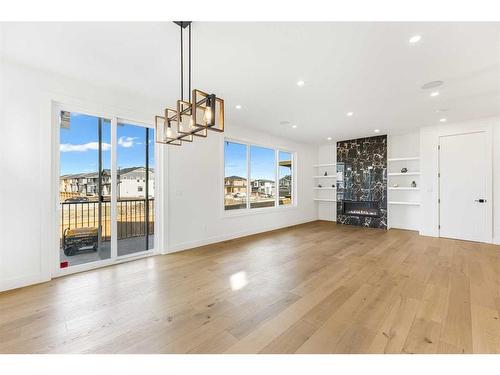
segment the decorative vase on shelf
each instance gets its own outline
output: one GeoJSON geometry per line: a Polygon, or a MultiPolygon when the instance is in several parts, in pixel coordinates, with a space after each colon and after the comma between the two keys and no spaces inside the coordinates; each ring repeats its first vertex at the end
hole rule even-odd
{"type": "Polygon", "coordinates": [[[401,169],[401,173],[407,173],[408,171],[409,170],[405,167],[401,169]]]}
{"type": "Polygon", "coordinates": [[[412,181],[411,186],[412,188],[416,188],[417,186],[415,181],[412,181]]]}
{"type": "Polygon", "coordinates": [[[324,176],[327,176],[328,174],[326,170],[324,173],[324,176]]]}
{"type": "Polygon", "coordinates": [[[321,188],[323,186],[320,184],[318,184],[318,188],[321,188]]]}

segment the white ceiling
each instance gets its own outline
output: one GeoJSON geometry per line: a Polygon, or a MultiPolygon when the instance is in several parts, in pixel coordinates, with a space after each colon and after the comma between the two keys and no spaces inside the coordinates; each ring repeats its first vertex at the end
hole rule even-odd
{"type": "MultiPolygon", "coordinates": [[[[439,118],[446,117],[451,122],[489,116],[500,115],[500,23],[216,23],[201,22],[193,24],[193,87],[212,92],[225,99],[227,124],[261,129],[296,140],[314,143],[326,143],[326,138],[343,139],[369,135],[377,128],[383,133],[396,134],[439,123],[439,118]],[[438,97],[432,98],[421,87],[425,82],[442,79],[445,83],[438,97]],[[407,40],[415,34],[422,34],[422,40],[413,46],[407,40]],[[303,88],[296,85],[298,80],[305,80],[303,88]],[[348,111],[353,111],[355,116],[345,117],[348,111]],[[236,104],[243,105],[241,110],[234,109],[236,104]],[[435,110],[450,109],[443,114],[435,110]],[[283,126],[283,120],[291,123],[283,126]]],[[[172,23],[4,23],[4,52],[9,59],[83,80],[111,86],[164,101],[166,105],[173,105],[179,93],[179,29],[172,23]]]]}

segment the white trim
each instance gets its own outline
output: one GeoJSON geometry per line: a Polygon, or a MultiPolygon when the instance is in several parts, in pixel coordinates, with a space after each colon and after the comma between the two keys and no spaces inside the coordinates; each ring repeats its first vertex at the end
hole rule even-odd
{"type": "Polygon", "coordinates": [[[317,164],[313,165],[314,168],[321,167],[332,167],[336,166],[336,163],[329,163],[325,164],[317,164]]]}
{"type": "Polygon", "coordinates": [[[388,190],[404,190],[417,191],[421,189],[418,187],[388,187],[388,190]]]}
{"type": "Polygon", "coordinates": [[[112,260],[116,260],[118,252],[118,247],[117,236],[118,232],[117,217],[117,189],[118,185],[117,174],[117,156],[118,154],[116,144],[117,146],[117,126],[118,120],[115,116],[111,120],[111,153],[110,157],[111,167],[111,198],[110,202],[111,206],[111,229],[111,243],[110,256],[112,260]]]}
{"type": "Polygon", "coordinates": [[[420,203],[418,202],[412,202],[394,201],[389,201],[388,204],[391,205],[405,205],[416,206],[420,206],[420,203]]]}
{"type": "Polygon", "coordinates": [[[419,175],[422,173],[418,172],[404,172],[406,173],[399,172],[395,172],[393,173],[387,173],[387,176],[397,176],[414,175],[419,175]]]}
{"type": "Polygon", "coordinates": [[[419,161],[420,159],[420,157],[403,157],[399,158],[388,158],[387,161],[390,162],[410,161],[419,161]]]}

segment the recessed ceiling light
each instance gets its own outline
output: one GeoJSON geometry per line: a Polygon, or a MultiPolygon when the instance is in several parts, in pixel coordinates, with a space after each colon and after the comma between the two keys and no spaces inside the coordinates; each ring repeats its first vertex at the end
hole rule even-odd
{"type": "Polygon", "coordinates": [[[295,128],[293,129],[297,128],[297,125],[292,125],[292,128],[295,128]]]}
{"type": "Polygon", "coordinates": [[[445,118],[441,118],[439,121],[443,123],[448,121],[447,120],[446,118],[445,118]]]}
{"type": "Polygon", "coordinates": [[[422,35],[416,35],[412,36],[409,40],[409,43],[412,44],[414,44],[420,41],[422,37],[420,36],[422,35]]]}
{"type": "Polygon", "coordinates": [[[346,116],[350,117],[353,116],[354,112],[348,112],[347,111],[346,116]]]}
{"type": "Polygon", "coordinates": [[[435,97],[440,95],[439,91],[433,91],[430,95],[431,97],[435,97]]]}
{"type": "Polygon", "coordinates": [[[300,80],[297,82],[297,86],[301,87],[304,86],[305,82],[302,80],[300,80]]]}
{"type": "Polygon", "coordinates": [[[379,133],[380,131],[380,129],[375,129],[374,131],[375,133],[379,133]]]}
{"type": "Polygon", "coordinates": [[[330,141],[332,140],[332,137],[328,137],[327,140],[330,141]]]}
{"type": "Polygon", "coordinates": [[[445,83],[444,82],[440,80],[435,80],[437,81],[431,81],[424,84],[421,88],[425,90],[430,89],[436,88],[441,86],[445,83]]]}
{"type": "Polygon", "coordinates": [[[236,109],[241,109],[242,107],[242,106],[238,104],[238,105],[235,106],[236,109]]]}

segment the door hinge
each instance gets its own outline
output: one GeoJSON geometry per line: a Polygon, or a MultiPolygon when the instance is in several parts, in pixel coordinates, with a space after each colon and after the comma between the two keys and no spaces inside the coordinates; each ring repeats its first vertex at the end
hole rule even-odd
{"type": "Polygon", "coordinates": [[[440,145],[438,145],[438,150],[440,150],[440,145]]]}
{"type": "Polygon", "coordinates": [[[440,173],[438,173],[438,178],[440,178],[440,173]]]}
{"type": "Polygon", "coordinates": [[[440,199],[438,199],[438,204],[440,204],[440,199]]]}
{"type": "Polygon", "coordinates": [[[442,226],[438,225],[438,229],[441,229],[441,227],[442,226]]]}

